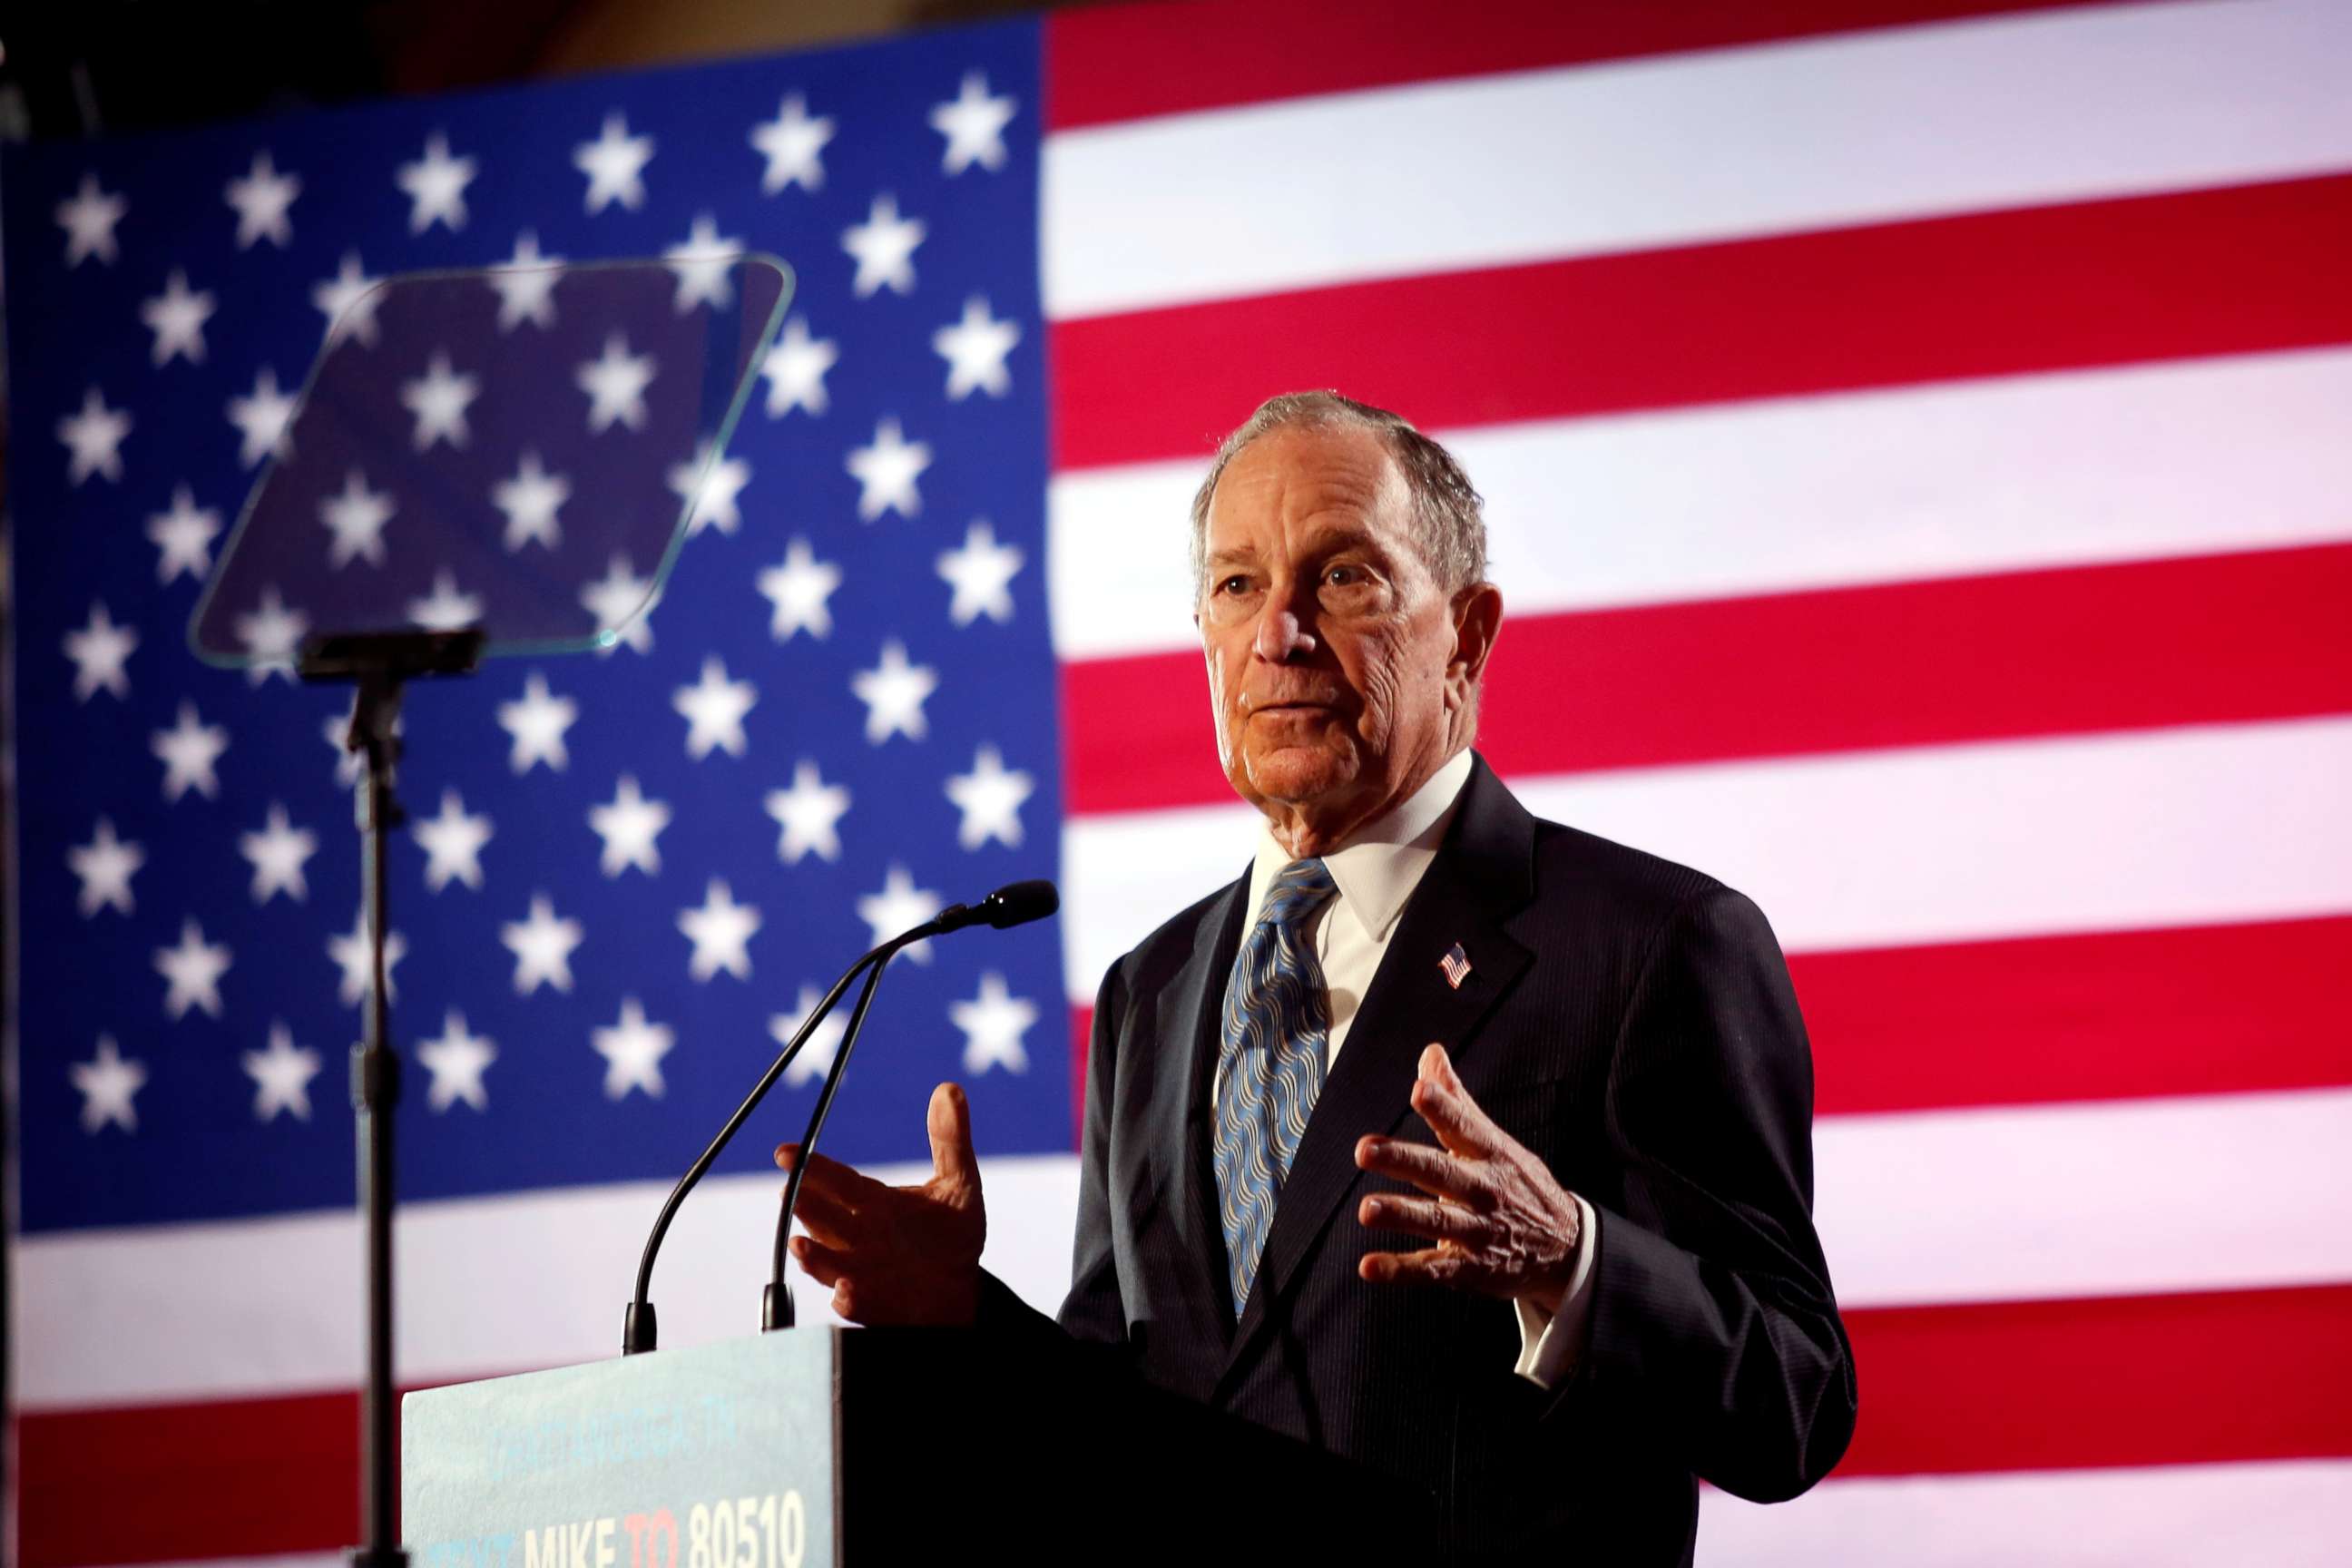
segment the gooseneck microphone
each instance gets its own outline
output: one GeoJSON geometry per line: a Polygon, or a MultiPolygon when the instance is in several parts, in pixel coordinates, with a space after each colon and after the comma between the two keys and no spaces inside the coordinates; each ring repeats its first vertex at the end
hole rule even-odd
{"type": "Polygon", "coordinates": [[[1050,916],[1058,910],[1058,894],[1054,883],[1041,879],[1010,883],[986,896],[976,910],[957,904],[940,912],[934,922],[946,931],[976,923],[985,923],[995,929],[1007,929],[1050,916]]]}
{"type": "MultiPolygon", "coordinates": [[[[794,1304],[784,1277],[790,1228],[802,1180],[814,1152],[816,1141],[855,1047],[874,985],[870,977],[831,1066],[800,1145],[800,1153],[788,1178],[773,1242],[771,1279],[763,1293],[762,1331],[793,1327],[794,1304]]],[[[1058,909],[1058,892],[1049,880],[1027,880],[1006,885],[987,896],[976,909],[952,905],[931,923],[948,931],[980,923],[1003,930],[1050,916],[1058,909]]]]}
{"type": "Polygon", "coordinates": [[[802,1175],[885,966],[897,952],[914,942],[982,923],[1002,930],[1051,915],[1058,907],[1058,894],[1050,880],[1024,880],[998,889],[974,907],[952,904],[931,919],[867,951],[843,973],[804,1021],[721,1130],[684,1174],[663,1205],[641,1256],[634,1297],[625,1312],[624,1355],[656,1349],[657,1317],[648,1293],[656,1255],[677,1210],[859,974],[866,976],[842,1044],[831,1066],[788,1184],[777,1235],[775,1268],[763,1310],[763,1328],[792,1326],[791,1293],[782,1284],[785,1238],[802,1175]]]}

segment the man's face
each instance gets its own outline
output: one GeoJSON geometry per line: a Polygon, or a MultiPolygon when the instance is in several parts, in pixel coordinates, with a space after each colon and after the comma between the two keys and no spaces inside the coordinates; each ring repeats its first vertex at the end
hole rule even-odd
{"type": "MultiPolygon", "coordinates": [[[[1270,802],[1354,823],[1383,809],[1448,755],[1450,669],[1457,642],[1446,598],[1421,557],[1406,482],[1382,440],[1370,429],[1344,426],[1280,427],[1244,447],[1222,473],[1206,519],[1204,579],[1196,617],[1203,640],[1223,764],[1236,793],[1263,809],[1270,802]]],[[[1467,691],[1457,665],[1452,681],[1455,704],[1467,691]]]]}

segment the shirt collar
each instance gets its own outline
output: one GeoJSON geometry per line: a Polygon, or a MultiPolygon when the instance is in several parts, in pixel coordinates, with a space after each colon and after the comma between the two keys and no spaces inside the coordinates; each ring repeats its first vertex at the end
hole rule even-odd
{"type": "MultiPolygon", "coordinates": [[[[1350,910],[1366,937],[1382,941],[1435,855],[1472,770],[1473,753],[1466,747],[1440,767],[1412,796],[1355,832],[1343,847],[1322,857],[1336,886],[1338,901],[1350,910]]],[[[1253,921],[1276,877],[1294,858],[1273,837],[1270,826],[1262,826],[1250,879],[1249,897],[1253,921]]]]}

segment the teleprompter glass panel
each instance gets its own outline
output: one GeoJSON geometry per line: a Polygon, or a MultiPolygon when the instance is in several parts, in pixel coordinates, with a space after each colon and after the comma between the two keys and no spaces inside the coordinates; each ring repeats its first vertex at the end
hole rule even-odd
{"type": "Polygon", "coordinates": [[[232,668],[291,665],[306,635],[481,628],[488,654],[545,654],[604,647],[659,593],[705,479],[721,454],[791,292],[791,271],[773,257],[728,254],[655,262],[589,263],[413,274],[384,279],[338,317],[190,626],[191,647],[205,661],[232,668]]]}

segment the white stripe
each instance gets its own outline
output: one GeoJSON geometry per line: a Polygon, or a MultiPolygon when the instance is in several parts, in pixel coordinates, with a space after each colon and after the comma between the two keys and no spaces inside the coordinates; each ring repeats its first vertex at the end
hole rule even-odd
{"type": "MultiPolygon", "coordinates": [[[[1512,788],[1532,813],[1700,868],[1754,898],[1787,950],[1822,950],[2303,916],[2352,911],[2352,718],[2329,718],[1516,779],[1512,788]]],[[[1090,1000],[1108,966],[1167,918],[1245,871],[1258,827],[1255,813],[1234,805],[1075,818],[1063,835],[1066,979],[1072,1000],[1090,1000]]]]}
{"type": "Polygon", "coordinates": [[[1382,89],[1055,133],[1043,148],[1044,282],[1047,314],[1060,319],[1365,279],[1839,226],[2311,174],[2352,166],[2351,10],[2336,0],[2221,0],[1966,21],[1656,58],[1382,89]]]}
{"type": "MultiPolygon", "coordinates": [[[[1514,616],[2352,539],[2352,443],[2342,437],[2352,397],[2352,351],[2327,349],[1769,401],[1696,410],[1439,431],[1486,499],[1491,572],[1514,616]]],[[[1198,647],[1185,556],[1186,516],[1206,462],[1190,460],[1063,473],[1049,487],[1051,598],[1056,651],[1066,660],[1198,647]]]]}
{"type": "Polygon", "coordinates": [[[2261,1563],[2266,1568],[2330,1568],[2341,1563],[2352,1526],[2352,1460],[2316,1460],[1845,1479],[1833,1477],[1801,1498],[1767,1507],[1710,1489],[1703,1489],[1696,1556],[1712,1568],[1801,1564],[1808,1568],[1976,1568],[1993,1563],[2032,1564],[2034,1568],[2207,1568],[2215,1563],[2261,1563]]]}
{"type": "MultiPolygon", "coordinates": [[[[1843,1307],[2219,1289],[2352,1279],[2352,1231],[2340,1223],[2352,1131],[2352,1089],[1820,1120],[1815,1131],[1817,1221],[1843,1307]]],[[[357,1221],[339,1213],[291,1220],[29,1237],[18,1248],[21,1343],[45,1347],[18,1363],[20,1403],[36,1409],[354,1386],[360,1363],[357,1221]]],[[[661,1189],[632,1184],[409,1206],[400,1234],[402,1375],[434,1381],[614,1355],[638,1247],[661,1189]]],[[[759,1176],[711,1182],[680,1214],[654,1282],[665,1345],[681,1346],[754,1332],[775,1184],[759,1176]]],[[[989,1162],[990,1268],[1049,1312],[1066,1290],[1077,1190],[1075,1155],[989,1162]]],[[[796,1275],[804,1320],[823,1321],[823,1295],[796,1275]]],[[[908,1180],[917,1172],[877,1169],[882,1180],[908,1180]]]]}
{"type": "Polygon", "coordinates": [[[2352,1089],[1817,1118],[1815,1222],[1841,1306],[1865,1307],[2131,1294],[2184,1289],[2317,1284],[2352,1279],[2352,1237],[2344,1194],[2352,1178],[2352,1089]]]}
{"type": "MultiPolygon", "coordinates": [[[[267,1220],[34,1235],[17,1242],[17,1405],[37,1409],[357,1387],[362,1369],[361,1231],[355,1215],[340,1211],[267,1220]]],[[[616,1353],[640,1249],[668,1184],[635,1183],[405,1205],[396,1226],[397,1355],[404,1380],[441,1381],[602,1359],[616,1353]]],[[[663,1345],[683,1347],[756,1332],[781,1179],[755,1175],[707,1179],[677,1214],[653,1278],[663,1345]]],[[[992,1223],[985,1264],[1018,1292],[1052,1310],[1066,1289],[1076,1205],[1076,1160],[1070,1155],[984,1161],[992,1223]]],[[[825,1291],[792,1268],[802,1321],[831,1321],[825,1291]]],[[[929,1168],[875,1166],[869,1173],[892,1184],[927,1178],[929,1168]]]]}

